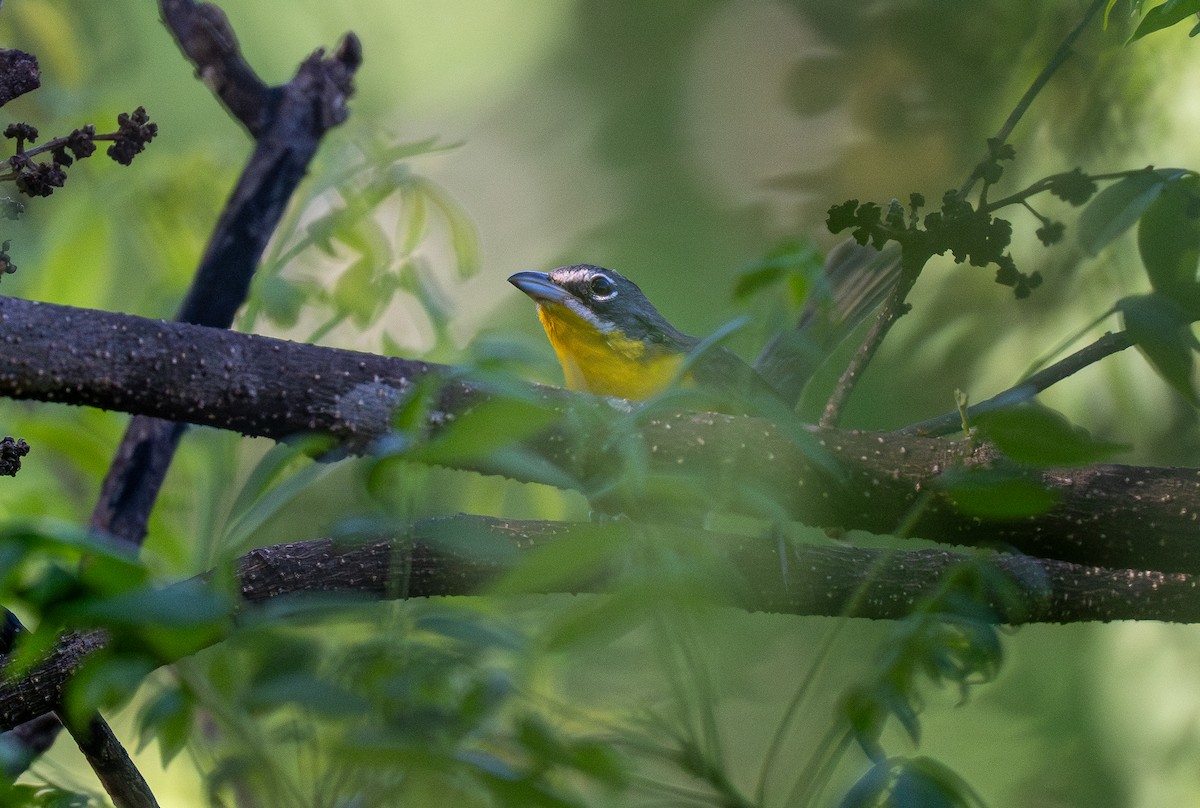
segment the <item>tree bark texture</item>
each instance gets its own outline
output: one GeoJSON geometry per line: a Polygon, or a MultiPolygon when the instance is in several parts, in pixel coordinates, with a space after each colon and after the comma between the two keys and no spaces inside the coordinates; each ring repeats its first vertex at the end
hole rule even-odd
{"type": "MultiPolygon", "coordinates": [[[[962,511],[941,491],[944,474],[996,467],[1006,462],[987,447],[962,441],[807,427],[802,447],[786,429],[756,418],[699,413],[637,411],[630,404],[529,385],[529,400],[563,413],[559,423],[521,443],[545,464],[501,469],[488,457],[440,458],[443,464],[486,472],[504,471],[515,479],[597,490],[622,477],[622,456],[633,439],[651,471],[684,479],[700,491],[709,507],[827,527],[893,533],[901,523],[912,523],[908,534],[950,544],[993,546],[1034,556],[1114,568],[1193,572],[1200,568],[1200,469],[1101,464],[1082,468],[1028,470],[1021,473],[1057,498],[1049,511],[1021,518],[989,521],[962,511]]],[[[364,452],[391,429],[392,412],[424,382],[444,380],[427,414],[429,430],[444,429],[494,394],[447,367],[194,326],[0,297],[0,394],[15,398],[65,402],[206,425],[279,440],[303,433],[328,433],[349,452],[364,452]]]]}

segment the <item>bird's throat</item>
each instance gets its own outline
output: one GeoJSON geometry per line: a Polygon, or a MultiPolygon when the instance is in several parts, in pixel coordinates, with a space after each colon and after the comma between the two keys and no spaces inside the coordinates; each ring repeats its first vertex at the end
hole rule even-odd
{"type": "Polygon", "coordinates": [[[652,397],[670,386],[685,356],[680,353],[673,353],[628,337],[617,331],[602,331],[594,324],[565,307],[542,302],[538,307],[539,318],[562,366],[567,388],[596,394],[641,400],[652,397]]]}

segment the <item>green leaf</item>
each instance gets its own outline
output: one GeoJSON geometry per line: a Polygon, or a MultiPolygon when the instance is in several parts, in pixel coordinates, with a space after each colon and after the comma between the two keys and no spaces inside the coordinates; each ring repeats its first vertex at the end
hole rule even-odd
{"type": "Polygon", "coordinates": [[[919,758],[903,762],[897,767],[896,776],[888,798],[887,805],[906,806],[921,806],[925,808],[968,808],[979,803],[977,797],[964,780],[942,764],[929,758],[919,758]]]}
{"type": "Polygon", "coordinates": [[[889,785],[892,781],[892,763],[887,760],[881,760],[876,763],[853,784],[839,804],[839,808],[878,808],[879,806],[892,804],[886,801],[889,785]]]}
{"type": "Polygon", "coordinates": [[[397,230],[397,251],[399,256],[408,256],[417,248],[427,229],[427,211],[428,207],[426,197],[419,187],[415,188],[401,187],[402,213],[399,219],[397,230]]]}
{"type": "Polygon", "coordinates": [[[1193,373],[1195,363],[1196,339],[1189,327],[1190,315],[1171,299],[1153,293],[1148,295],[1123,298],[1116,306],[1123,316],[1124,324],[1140,350],[1161,377],[1195,407],[1200,408],[1200,399],[1194,386],[1193,373]]]}
{"type": "Polygon", "coordinates": [[[754,295],[761,290],[774,285],[780,281],[786,274],[786,268],[778,263],[764,262],[742,272],[736,280],[733,293],[733,297],[737,300],[743,300],[754,295]]]}
{"type": "Polygon", "coordinates": [[[474,406],[444,426],[430,442],[413,450],[409,457],[422,462],[455,466],[465,462],[485,459],[491,454],[541,432],[557,420],[559,416],[553,409],[538,402],[505,396],[496,396],[474,406]]]}
{"type": "Polygon", "coordinates": [[[299,318],[301,308],[307,303],[319,299],[322,290],[316,284],[305,281],[295,281],[284,278],[277,273],[272,273],[260,277],[256,285],[256,294],[264,315],[275,324],[285,329],[295,326],[299,318]]]}
{"type": "Polygon", "coordinates": [[[186,628],[209,625],[223,621],[232,614],[233,604],[230,599],[213,591],[206,582],[193,579],[183,581],[162,589],[140,588],[106,597],[89,598],[76,601],[67,608],[71,616],[86,622],[115,627],[128,626],[149,626],[157,628],[186,628]]]}
{"type": "Polygon", "coordinates": [[[295,706],[319,715],[335,718],[362,714],[373,708],[369,701],[341,686],[306,672],[280,671],[276,676],[257,681],[242,697],[240,706],[252,713],[268,712],[287,706],[295,706]]]}
{"type": "Polygon", "coordinates": [[[1046,512],[1058,502],[1055,492],[1040,482],[1022,473],[1003,469],[974,469],[969,471],[956,471],[948,472],[942,476],[939,487],[963,514],[997,520],[1024,518],[1046,512]]]}
{"type": "Polygon", "coordinates": [[[1200,13],[1200,0],[1168,0],[1160,5],[1150,9],[1126,44],[1128,44],[1149,34],[1176,24],[1189,16],[1200,13]]]}
{"type": "MultiPolygon", "coordinates": [[[[295,446],[280,444],[269,451],[252,472],[231,510],[230,520],[221,536],[220,546],[227,549],[243,547],[258,529],[298,496],[330,473],[334,468],[334,464],[313,462],[302,447],[299,451],[295,446]]],[[[317,436],[316,443],[324,443],[323,436],[317,436]]]]}
{"type": "Polygon", "coordinates": [[[494,585],[492,591],[504,594],[531,593],[554,591],[570,591],[594,580],[602,573],[610,575],[613,561],[627,550],[632,531],[617,530],[587,523],[573,524],[565,536],[549,540],[532,550],[524,553],[519,564],[494,585]]]}
{"type": "Polygon", "coordinates": [[[750,264],[741,271],[736,279],[733,294],[734,299],[743,301],[785,279],[798,277],[806,291],[812,279],[820,274],[822,261],[821,255],[808,242],[787,241],[775,247],[761,260],[750,264]]]}
{"type": "Polygon", "coordinates": [[[1167,183],[1190,172],[1180,169],[1158,169],[1139,172],[1125,177],[1101,191],[1084,210],[1080,218],[1079,229],[1080,245],[1092,255],[1096,255],[1107,245],[1135,223],[1157,198],[1167,183]]]}
{"type": "Polygon", "coordinates": [[[79,671],[68,683],[65,696],[65,704],[71,721],[85,726],[95,712],[123,705],[135,692],[141,683],[158,665],[150,657],[134,654],[116,654],[109,651],[102,651],[88,658],[79,671]]]}
{"type": "Polygon", "coordinates": [[[1200,176],[1189,174],[1169,183],[1158,198],[1141,217],[1138,230],[1138,248],[1153,289],[1178,304],[1196,317],[1200,319],[1200,176]]]}
{"type": "Polygon", "coordinates": [[[1118,0],[1108,0],[1103,16],[1103,27],[1106,31],[1109,23],[1109,19],[1111,12],[1118,0]]]}
{"type": "Polygon", "coordinates": [[[993,411],[980,416],[975,423],[984,437],[995,444],[1006,456],[1022,464],[1041,467],[1086,465],[1109,457],[1113,454],[1129,448],[1120,444],[1094,440],[1085,430],[1072,424],[1061,414],[1044,406],[1030,403],[993,411]]]}
{"type": "Polygon", "coordinates": [[[456,266],[460,277],[467,278],[477,274],[481,264],[477,230],[465,209],[443,188],[427,180],[417,179],[414,184],[440,212],[450,232],[451,247],[456,258],[456,266]]]}
{"type": "Polygon", "coordinates": [[[164,768],[183,750],[189,740],[194,712],[194,703],[182,687],[170,685],[143,706],[138,716],[139,736],[139,752],[153,740],[158,742],[162,764],[164,768]]]}
{"type": "Polygon", "coordinates": [[[580,648],[603,649],[644,625],[662,604],[662,597],[645,586],[623,586],[609,595],[599,598],[578,600],[568,609],[562,612],[543,635],[546,649],[551,652],[562,652],[580,648]]]}

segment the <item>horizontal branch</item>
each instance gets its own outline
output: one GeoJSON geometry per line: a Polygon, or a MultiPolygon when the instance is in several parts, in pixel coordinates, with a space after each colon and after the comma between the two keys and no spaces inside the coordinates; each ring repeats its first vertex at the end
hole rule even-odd
{"type": "MultiPolygon", "coordinates": [[[[748,610],[802,615],[900,619],[936,590],[946,574],[979,557],[940,550],[901,551],[830,545],[795,544],[778,540],[645,525],[626,521],[599,523],[530,522],[463,515],[420,521],[400,539],[353,542],[324,539],[265,547],[249,552],[237,562],[241,598],[248,606],[303,593],[342,593],[385,599],[475,594],[484,591],[531,552],[557,541],[577,542],[581,553],[604,558],[605,552],[589,553],[585,544],[595,542],[604,547],[630,547],[630,531],[641,531],[651,544],[704,549],[732,583],[721,591],[708,592],[714,601],[748,610]]],[[[1196,576],[1092,567],[1020,556],[992,554],[984,557],[1012,584],[1016,595],[989,604],[998,621],[1011,624],[1145,619],[1200,623],[1196,576]]],[[[67,681],[104,641],[102,631],[68,634],[47,660],[24,678],[0,681],[0,731],[55,709],[67,681]]],[[[590,571],[580,580],[528,587],[533,592],[599,592],[618,585],[619,568],[641,568],[645,565],[622,565],[613,551],[611,569],[590,571]]]]}
{"type": "MultiPolygon", "coordinates": [[[[513,479],[576,486],[593,492],[620,479],[631,446],[642,452],[649,471],[691,484],[704,499],[703,506],[834,528],[893,533],[902,522],[911,526],[907,534],[954,544],[1012,547],[1028,555],[1119,568],[1188,572],[1200,570],[1200,469],[1106,465],[1029,472],[1029,480],[1045,487],[1058,501],[1049,511],[1026,518],[991,521],[961,511],[940,490],[947,472],[993,467],[1001,460],[985,446],[941,439],[808,427],[803,442],[821,446],[819,453],[797,445],[795,433],[761,419],[706,413],[631,414],[627,403],[528,385],[530,398],[572,415],[521,445],[545,463],[512,464],[502,471],[513,479]]],[[[350,452],[363,452],[390,429],[393,410],[424,381],[445,380],[427,416],[431,428],[453,422],[490,395],[452,368],[188,325],[0,297],[0,395],[115,409],[279,439],[306,432],[330,433],[350,452]]],[[[443,465],[495,473],[490,456],[442,456],[443,465]]]]}

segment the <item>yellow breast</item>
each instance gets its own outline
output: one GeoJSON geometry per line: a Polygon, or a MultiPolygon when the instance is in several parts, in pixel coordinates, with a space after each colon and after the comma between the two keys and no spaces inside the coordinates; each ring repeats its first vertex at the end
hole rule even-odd
{"type": "Polygon", "coordinates": [[[645,343],[617,333],[603,333],[574,313],[560,306],[541,304],[538,308],[539,318],[562,366],[567,388],[598,394],[638,400],[649,398],[666,389],[675,377],[685,355],[653,346],[648,349],[645,343]]]}

